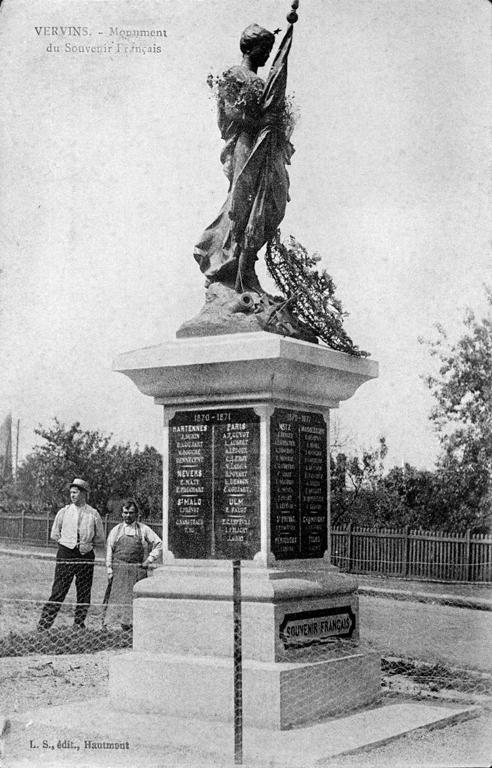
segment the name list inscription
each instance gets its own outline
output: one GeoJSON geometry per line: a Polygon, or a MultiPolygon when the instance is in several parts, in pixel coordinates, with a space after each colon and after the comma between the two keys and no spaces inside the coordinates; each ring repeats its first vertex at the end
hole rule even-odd
{"type": "Polygon", "coordinates": [[[177,558],[208,559],[252,559],[260,547],[259,470],[259,416],[251,409],[222,409],[213,411],[178,412],[169,423],[169,529],[170,549],[177,558]]]}
{"type": "Polygon", "coordinates": [[[318,558],[323,556],[327,546],[327,428],[322,414],[276,409],[271,418],[271,547],[276,559],[318,558]]]}

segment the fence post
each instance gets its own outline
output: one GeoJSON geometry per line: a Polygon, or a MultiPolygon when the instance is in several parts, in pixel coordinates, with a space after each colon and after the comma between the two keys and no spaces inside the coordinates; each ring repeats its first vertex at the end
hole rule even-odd
{"type": "Polygon", "coordinates": [[[468,582],[473,581],[472,575],[473,567],[472,569],[471,546],[471,530],[468,528],[465,535],[465,555],[466,579],[468,582]]]}
{"type": "Polygon", "coordinates": [[[50,537],[50,509],[47,505],[46,512],[46,534],[45,545],[47,546],[49,545],[50,537]]]}
{"type": "Polygon", "coordinates": [[[348,565],[347,569],[349,572],[352,570],[353,548],[352,522],[348,523],[347,532],[348,537],[347,544],[347,561],[348,565]]]}
{"type": "Polygon", "coordinates": [[[403,556],[402,565],[402,576],[406,577],[408,574],[409,549],[410,542],[409,535],[409,527],[407,524],[404,528],[403,556]]]}
{"type": "Polygon", "coordinates": [[[20,539],[22,543],[24,543],[25,529],[25,510],[23,506],[21,509],[21,522],[20,539]]]}
{"type": "Polygon", "coordinates": [[[233,621],[234,627],[233,631],[234,645],[234,761],[236,765],[242,765],[243,759],[243,722],[242,699],[242,637],[241,614],[241,560],[233,560],[233,621]]]}

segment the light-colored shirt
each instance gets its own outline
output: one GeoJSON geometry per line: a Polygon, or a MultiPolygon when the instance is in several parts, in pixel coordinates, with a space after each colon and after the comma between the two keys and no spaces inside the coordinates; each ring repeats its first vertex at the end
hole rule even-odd
{"type": "Polygon", "coordinates": [[[151,551],[147,558],[150,564],[159,556],[162,551],[162,543],[160,537],[148,526],[142,523],[137,523],[136,521],[131,524],[122,523],[114,527],[110,532],[107,540],[106,565],[108,569],[112,569],[113,557],[114,548],[118,540],[123,536],[138,536],[137,524],[138,525],[143,545],[147,544],[151,551]]]}
{"type": "Polygon", "coordinates": [[[63,546],[73,550],[78,545],[81,554],[86,554],[92,550],[95,545],[104,545],[105,540],[103,524],[98,511],[87,504],[80,506],[71,503],[57,512],[51,531],[51,538],[63,546]]]}

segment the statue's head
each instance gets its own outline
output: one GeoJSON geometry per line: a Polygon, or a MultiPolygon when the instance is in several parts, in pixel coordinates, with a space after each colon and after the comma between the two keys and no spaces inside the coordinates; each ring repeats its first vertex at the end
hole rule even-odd
{"type": "Polygon", "coordinates": [[[251,24],[242,32],[240,40],[240,48],[242,53],[250,56],[253,62],[259,66],[263,66],[268,59],[275,41],[274,34],[256,24],[251,24]]]}

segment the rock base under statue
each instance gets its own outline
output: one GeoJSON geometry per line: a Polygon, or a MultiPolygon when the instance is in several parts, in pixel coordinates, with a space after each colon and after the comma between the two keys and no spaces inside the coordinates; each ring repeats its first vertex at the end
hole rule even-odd
{"type": "Polygon", "coordinates": [[[265,331],[310,342],[317,343],[317,336],[294,317],[289,310],[288,303],[284,299],[250,291],[241,294],[221,283],[213,283],[207,288],[205,303],[201,310],[195,317],[181,325],[176,334],[177,338],[208,336],[265,331]]]}
{"type": "MultiPolygon", "coordinates": [[[[243,721],[247,725],[281,730],[370,704],[378,699],[380,688],[379,656],[358,647],[358,599],[354,580],[325,565],[304,563],[265,569],[250,564],[243,566],[241,588],[243,721]]],[[[158,712],[169,715],[227,722],[234,719],[234,649],[232,568],[230,563],[182,563],[174,565],[165,565],[157,570],[152,578],[139,582],[135,589],[133,651],[116,656],[110,661],[110,694],[112,705],[120,710],[158,712]]]]}

